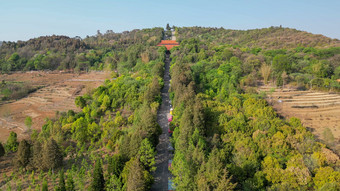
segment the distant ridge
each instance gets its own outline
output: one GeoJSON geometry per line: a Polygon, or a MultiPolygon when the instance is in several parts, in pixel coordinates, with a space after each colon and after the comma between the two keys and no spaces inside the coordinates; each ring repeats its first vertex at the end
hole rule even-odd
{"type": "Polygon", "coordinates": [[[331,47],[340,47],[340,40],[331,38],[321,35],[298,30],[289,28],[275,27],[264,28],[260,29],[242,30],[236,30],[220,28],[196,27],[183,27],[181,28],[177,28],[178,33],[177,37],[179,42],[185,39],[192,38],[199,38],[200,40],[234,45],[244,47],[248,47],[253,48],[258,47],[266,49],[286,49],[295,48],[299,46],[324,48],[331,47]]]}

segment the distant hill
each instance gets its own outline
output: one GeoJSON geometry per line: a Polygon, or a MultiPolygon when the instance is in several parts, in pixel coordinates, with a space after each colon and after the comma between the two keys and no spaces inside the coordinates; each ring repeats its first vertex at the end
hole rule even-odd
{"type": "Polygon", "coordinates": [[[47,50],[58,51],[77,51],[80,49],[86,49],[87,47],[84,42],[83,42],[78,39],[71,38],[66,36],[58,36],[54,35],[52,36],[43,36],[36,38],[31,39],[27,41],[7,42],[3,42],[3,47],[1,48],[1,52],[5,52],[7,53],[13,51],[11,52],[17,51],[23,49],[28,49],[28,51],[43,51],[47,50]]]}
{"type": "Polygon", "coordinates": [[[96,35],[87,37],[83,39],[78,37],[72,38],[65,36],[44,36],[31,39],[27,41],[7,42],[3,41],[0,50],[0,71],[5,72],[27,70],[45,70],[66,69],[87,70],[91,68],[95,70],[103,69],[103,65],[110,63],[119,61],[124,62],[128,62],[133,65],[137,62],[130,54],[139,54],[134,57],[141,57],[141,51],[147,51],[140,47],[153,47],[145,53],[144,58],[150,57],[151,58],[155,57],[156,49],[156,44],[160,42],[163,36],[163,28],[153,28],[151,29],[137,29],[120,33],[115,33],[110,30],[103,34],[98,31],[96,35]]]}
{"type": "Polygon", "coordinates": [[[318,35],[290,28],[274,27],[260,29],[244,30],[235,30],[220,28],[192,27],[184,27],[182,28],[177,28],[177,36],[179,41],[190,38],[199,38],[200,40],[213,42],[216,43],[225,43],[239,46],[244,47],[248,47],[253,48],[258,47],[266,49],[284,49],[295,48],[299,46],[308,47],[326,48],[327,47],[340,47],[340,40],[336,39],[332,39],[322,35],[318,35]]]}

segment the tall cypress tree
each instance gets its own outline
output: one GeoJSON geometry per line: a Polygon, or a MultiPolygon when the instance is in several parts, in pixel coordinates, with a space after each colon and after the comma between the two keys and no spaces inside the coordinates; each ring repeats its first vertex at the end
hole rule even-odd
{"type": "Polygon", "coordinates": [[[155,157],[156,153],[154,150],[154,149],[148,139],[147,138],[142,141],[139,152],[138,153],[139,158],[140,156],[140,161],[144,168],[150,172],[156,170],[155,163],[155,157]]]}
{"type": "Polygon", "coordinates": [[[66,191],[65,183],[64,176],[64,171],[62,168],[59,173],[59,182],[58,191],[66,191]]]}
{"type": "Polygon", "coordinates": [[[115,154],[115,155],[110,158],[109,157],[108,166],[108,172],[109,174],[113,174],[117,176],[118,178],[121,173],[124,167],[124,161],[122,155],[118,154],[115,154]]]}
{"type": "Polygon", "coordinates": [[[95,165],[94,171],[93,174],[93,180],[91,184],[91,190],[94,191],[103,191],[105,188],[105,182],[103,174],[103,170],[101,164],[100,160],[99,162],[98,160],[95,165]]]}
{"type": "Polygon", "coordinates": [[[48,183],[46,179],[44,178],[42,185],[42,191],[48,191],[48,183]]]}
{"type": "Polygon", "coordinates": [[[41,169],[42,151],[42,146],[40,142],[39,141],[35,141],[33,145],[32,154],[32,164],[31,164],[34,168],[39,169],[41,169]]]}
{"type": "Polygon", "coordinates": [[[22,167],[26,169],[27,164],[28,165],[30,157],[30,146],[28,142],[25,139],[21,141],[19,145],[15,161],[15,165],[19,168],[22,167]]]}
{"type": "Polygon", "coordinates": [[[66,183],[66,190],[69,191],[75,191],[75,187],[72,174],[70,173],[68,173],[68,175],[66,183]]]}
{"type": "Polygon", "coordinates": [[[43,148],[42,157],[42,165],[44,170],[53,169],[55,169],[61,166],[62,166],[63,155],[58,145],[54,139],[52,138],[45,143],[45,144],[43,148]]]}
{"type": "Polygon", "coordinates": [[[129,171],[127,179],[127,191],[141,191],[145,190],[145,180],[143,170],[144,170],[138,158],[137,158],[133,160],[131,165],[129,167],[129,171]]]}

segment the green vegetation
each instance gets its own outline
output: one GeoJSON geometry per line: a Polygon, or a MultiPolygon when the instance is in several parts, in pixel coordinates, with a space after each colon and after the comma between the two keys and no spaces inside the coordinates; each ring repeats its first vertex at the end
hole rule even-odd
{"type": "Polygon", "coordinates": [[[186,57],[180,56],[180,62],[196,62],[198,67],[202,67],[203,63],[197,63],[205,59],[212,61],[219,65],[223,62],[230,61],[231,57],[236,57],[241,64],[242,76],[240,83],[242,87],[254,87],[257,85],[256,81],[264,79],[265,82],[275,84],[280,87],[289,84],[297,87],[300,89],[313,89],[327,91],[340,91],[340,83],[335,80],[339,79],[340,63],[340,41],[335,39],[331,39],[318,35],[313,35],[292,29],[270,27],[272,28],[241,31],[209,28],[193,27],[185,27],[183,28],[177,28],[178,33],[178,37],[182,42],[183,50],[187,53],[191,53],[194,51],[197,53],[186,57]],[[197,41],[196,45],[188,42],[197,41]],[[280,36],[280,38],[274,38],[272,37],[280,36]]]}
{"type": "MultiPolygon", "coordinates": [[[[307,47],[307,51],[313,50],[313,48],[318,47],[339,47],[340,41],[335,39],[330,39],[324,36],[320,35],[314,35],[307,32],[301,31],[294,29],[289,28],[277,27],[272,26],[268,28],[248,30],[235,30],[220,28],[196,27],[181,27],[176,28],[177,32],[177,38],[180,42],[186,39],[194,38],[198,38],[203,41],[221,44],[229,44],[240,47],[244,48],[245,47],[250,48],[252,54],[256,54],[264,49],[291,49],[303,47],[307,47]]],[[[326,52],[330,53],[332,51],[325,50],[327,51],[319,51],[326,53],[326,52]]],[[[276,51],[281,53],[281,50],[276,51]]]]}
{"type": "Polygon", "coordinates": [[[19,82],[7,82],[3,80],[0,85],[0,95],[1,101],[14,100],[16,100],[22,98],[35,91],[40,88],[38,87],[32,87],[29,83],[19,82]]]}
{"type": "MultiPolygon", "coordinates": [[[[163,28],[154,28],[152,29],[134,30],[129,32],[115,33],[109,30],[104,35],[98,31],[97,35],[89,37],[82,40],[78,38],[71,38],[64,36],[49,36],[32,39],[28,41],[8,42],[4,42],[0,48],[0,69],[2,73],[6,72],[17,71],[40,70],[73,70],[77,72],[81,71],[96,70],[113,70],[126,68],[130,69],[135,65],[138,58],[142,53],[143,46],[155,46],[162,38],[163,28]]],[[[145,59],[154,60],[157,55],[151,48],[144,52],[145,59]]]]}
{"type": "MultiPolygon", "coordinates": [[[[261,73],[267,76],[271,69],[276,80],[281,76],[283,81],[286,77],[282,73],[290,74],[301,65],[292,64],[291,59],[296,50],[288,51],[284,54],[275,54],[268,56],[268,51],[258,51],[257,55],[228,46],[222,46],[194,39],[186,39],[181,42],[181,46],[172,50],[171,77],[171,97],[174,108],[172,125],[176,127],[173,134],[172,143],[176,149],[172,165],[172,171],[177,190],[314,190],[332,188],[340,189],[339,162],[330,161],[322,151],[325,146],[315,140],[312,134],[303,127],[299,119],[293,118],[286,121],[280,119],[272,108],[259,95],[250,93],[249,89],[244,85],[251,86],[249,78],[257,78],[261,73]],[[260,65],[273,61],[272,69],[266,68],[260,70],[260,65]],[[250,66],[254,70],[247,70],[250,66]]],[[[322,56],[311,62],[325,63],[317,60],[326,58],[322,56]]],[[[310,66],[306,65],[301,71],[307,71],[310,66]]],[[[295,58],[298,64],[301,57],[295,58]]],[[[304,60],[309,55],[304,55],[304,60]]],[[[328,75],[322,77],[332,77],[328,75]]]]}
{"type": "Polygon", "coordinates": [[[103,170],[101,164],[100,160],[99,162],[98,160],[95,165],[94,171],[93,174],[93,179],[91,185],[91,190],[96,191],[101,191],[105,189],[105,182],[103,174],[103,170]]]}
{"type": "Polygon", "coordinates": [[[17,138],[17,134],[15,132],[11,132],[9,137],[8,138],[6,143],[5,146],[6,153],[11,152],[16,152],[18,148],[19,142],[18,144],[17,138]]]}
{"type": "Polygon", "coordinates": [[[17,153],[16,158],[16,166],[26,168],[26,167],[29,163],[30,155],[30,146],[26,140],[22,140],[19,144],[17,153]]]}
{"type": "MultiPolygon", "coordinates": [[[[258,81],[264,79],[265,83],[274,83],[278,86],[293,85],[308,88],[338,91],[340,86],[336,79],[340,77],[339,41],[284,28],[273,28],[245,31],[193,27],[175,29],[181,42],[181,46],[171,49],[171,84],[170,95],[173,106],[173,120],[169,126],[174,130],[171,142],[175,149],[171,170],[177,190],[336,190],[340,188],[340,164],[331,159],[323,152],[326,146],[316,141],[312,134],[303,127],[299,119],[293,118],[283,121],[255,90],[258,81]],[[282,35],[282,40],[272,40],[276,35],[282,35]],[[288,40],[293,37],[302,42],[288,40]]],[[[15,171],[10,175],[5,174],[1,188],[8,189],[46,190],[50,188],[58,190],[149,190],[154,182],[152,174],[155,170],[155,150],[161,130],[156,120],[156,114],[162,100],[160,92],[163,85],[164,64],[166,48],[154,46],[162,39],[164,32],[162,28],[155,28],[119,33],[110,31],[80,40],[60,36],[42,37],[19,43],[4,42],[0,49],[0,63],[2,72],[29,70],[58,69],[79,71],[96,70],[109,70],[113,72],[112,77],[90,93],[76,98],[74,103],[82,110],[78,112],[70,111],[60,113],[57,118],[47,120],[39,132],[33,131],[29,139],[18,142],[16,133],[12,132],[3,149],[0,143],[0,155],[15,153],[15,171]]],[[[8,83],[3,81],[1,92],[3,98],[10,95],[8,83]]],[[[29,117],[24,121],[27,127],[32,126],[32,121],[29,117]]],[[[331,139],[331,134],[328,129],[323,135],[331,139]]]]}
{"type": "Polygon", "coordinates": [[[64,171],[63,169],[59,171],[59,184],[57,190],[60,191],[66,191],[65,181],[64,176],[64,171]]]}
{"type": "Polygon", "coordinates": [[[27,127],[29,132],[31,131],[31,128],[33,124],[32,119],[33,118],[29,116],[27,117],[26,117],[24,122],[26,126],[27,127]]]}
{"type": "MultiPolygon", "coordinates": [[[[45,182],[49,182],[48,187],[60,190],[109,190],[133,190],[137,184],[139,189],[149,189],[154,181],[151,174],[155,169],[155,150],[161,130],[156,121],[156,114],[161,101],[160,91],[163,85],[164,62],[166,48],[153,46],[162,38],[163,31],[156,28],[121,34],[110,33],[84,39],[87,44],[91,44],[92,49],[87,52],[96,58],[96,53],[100,52],[99,60],[112,69],[115,77],[111,80],[107,80],[90,94],[86,94],[76,98],[75,103],[82,111],[77,113],[73,111],[61,112],[56,119],[47,119],[40,132],[33,131],[30,139],[18,145],[15,132],[11,134],[5,146],[9,152],[15,152],[19,148],[16,154],[16,176],[22,176],[24,184],[32,189],[45,189],[45,182]],[[65,173],[57,171],[65,168],[65,173]],[[31,178],[26,177],[25,174],[31,174],[31,178]]],[[[12,177],[5,180],[5,188],[15,181],[12,177]]],[[[32,124],[29,116],[25,121],[26,127],[32,124]]],[[[85,59],[91,58],[84,52],[85,59]]]]}

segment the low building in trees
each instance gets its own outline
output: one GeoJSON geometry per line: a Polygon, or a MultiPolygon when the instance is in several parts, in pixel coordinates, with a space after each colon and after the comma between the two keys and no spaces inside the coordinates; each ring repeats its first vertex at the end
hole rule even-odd
{"type": "Polygon", "coordinates": [[[171,50],[173,47],[178,46],[179,46],[179,43],[177,41],[173,40],[163,40],[156,46],[164,46],[168,49],[166,50],[171,50]]]}

